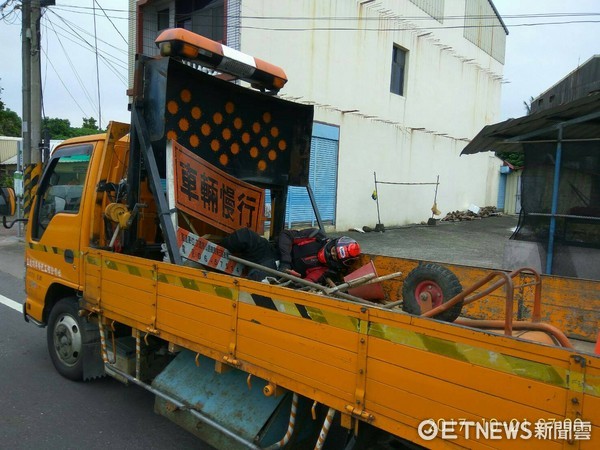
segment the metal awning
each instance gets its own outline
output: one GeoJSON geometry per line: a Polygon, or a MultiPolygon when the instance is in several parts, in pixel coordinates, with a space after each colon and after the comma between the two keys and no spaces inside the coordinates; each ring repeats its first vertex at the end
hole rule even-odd
{"type": "Polygon", "coordinates": [[[521,144],[535,142],[558,142],[558,130],[562,128],[562,142],[585,141],[600,140],[600,94],[596,93],[586,97],[533,114],[487,126],[482,129],[478,134],[463,150],[461,154],[473,154],[486,151],[503,152],[507,151],[514,152],[524,151],[521,144]]]}

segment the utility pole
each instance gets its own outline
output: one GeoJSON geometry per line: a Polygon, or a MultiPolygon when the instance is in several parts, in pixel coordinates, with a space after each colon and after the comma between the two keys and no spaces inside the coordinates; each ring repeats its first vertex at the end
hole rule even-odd
{"type": "Polygon", "coordinates": [[[40,165],[42,161],[41,154],[41,117],[42,113],[41,108],[41,60],[40,56],[41,52],[40,40],[41,34],[40,30],[41,14],[41,4],[40,0],[31,0],[31,164],[40,165]]]}
{"type": "Polygon", "coordinates": [[[21,33],[22,39],[22,127],[23,149],[23,164],[28,166],[31,162],[31,155],[30,151],[31,145],[29,125],[30,121],[31,90],[30,83],[30,54],[31,56],[30,23],[31,19],[30,12],[30,0],[23,0],[22,7],[22,29],[21,33]]]}
{"type": "Polygon", "coordinates": [[[22,126],[23,148],[23,218],[29,218],[31,206],[42,171],[41,144],[41,94],[40,35],[41,5],[40,0],[23,0],[22,7],[22,60],[23,70],[22,83],[23,103],[22,107],[23,111],[22,126]]]}
{"type": "MultiPolygon", "coordinates": [[[[30,70],[31,64],[31,31],[30,27],[31,21],[31,5],[30,0],[22,0],[22,29],[21,33],[22,39],[22,142],[23,164],[22,171],[30,175],[31,171],[26,170],[31,166],[31,137],[30,133],[31,111],[31,86],[30,82],[31,76],[30,70]]],[[[32,198],[31,185],[31,181],[24,180],[25,184],[23,194],[23,199],[24,217],[28,219],[32,198]]]]}

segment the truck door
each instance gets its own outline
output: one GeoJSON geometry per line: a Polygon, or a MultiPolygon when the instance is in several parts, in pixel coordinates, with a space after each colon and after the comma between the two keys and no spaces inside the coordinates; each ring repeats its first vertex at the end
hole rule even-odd
{"type": "Polygon", "coordinates": [[[57,277],[65,284],[77,288],[80,284],[80,255],[82,219],[83,215],[82,201],[84,197],[85,185],[93,146],[90,142],[65,147],[57,150],[49,161],[38,189],[29,232],[30,236],[27,252],[27,269],[39,272],[37,278],[39,284],[45,285],[46,289],[57,277]]]}

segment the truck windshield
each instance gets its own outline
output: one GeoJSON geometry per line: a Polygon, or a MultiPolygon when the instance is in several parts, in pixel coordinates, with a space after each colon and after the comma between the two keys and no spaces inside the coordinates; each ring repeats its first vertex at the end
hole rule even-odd
{"type": "Polygon", "coordinates": [[[86,176],[90,159],[91,146],[85,145],[72,148],[61,149],[51,159],[39,188],[35,219],[35,225],[32,231],[35,238],[40,239],[54,216],[59,213],[77,214],[79,210],[86,176]]]}

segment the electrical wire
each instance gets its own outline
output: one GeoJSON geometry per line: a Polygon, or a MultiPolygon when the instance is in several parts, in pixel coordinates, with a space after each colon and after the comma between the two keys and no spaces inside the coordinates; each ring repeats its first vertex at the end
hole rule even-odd
{"type": "MultiPolygon", "coordinates": [[[[57,28],[69,34],[64,34],[57,32],[58,35],[84,49],[90,52],[89,44],[87,45],[82,44],[74,34],[69,30],[62,27],[58,24],[52,21],[54,28],[57,28]],[[74,36],[77,39],[73,39],[74,36]]],[[[128,66],[126,62],[122,60],[118,59],[110,53],[100,50],[99,49],[100,57],[110,61],[110,63],[117,66],[123,70],[127,70],[128,66]]]]}
{"type": "MultiPolygon", "coordinates": [[[[69,22],[64,20],[61,16],[57,16],[68,28],[68,30],[62,27],[58,27],[64,31],[71,34],[86,45],[80,45],[80,46],[90,51],[95,52],[95,47],[82,36],[74,28],[69,22]]],[[[104,52],[100,52],[99,55],[109,69],[127,86],[127,77],[115,69],[113,65],[113,62],[109,61],[107,55],[114,58],[111,54],[104,52]]],[[[121,68],[126,71],[128,67],[126,62],[118,61],[117,65],[120,65],[121,68]]],[[[123,51],[124,54],[127,55],[127,51],[123,51]]],[[[103,43],[105,41],[99,40],[103,43]]]]}
{"type": "MultiPolygon", "coordinates": [[[[495,24],[473,24],[445,25],[421,27],[404,27],[400,28],[378,27],[369,28],[359,27],[306,27],[298,28],[243,25],[232,26],[236,29],[247,29],[282,32],[331,31],[366,31],[385,32],[421,30],[484,28],[496,27],[501,28],[505,27],[499,20],[499,16],[504,21],[511,19],[538,19],[590,17],[600,17],[600,13],[592,12],[576,12],[574,13],[546,13],[499,15],[494,14],[486,15],[456,15],[443,17],[443,22],[458,20],[467,21],[480,20],[478,21],[492,20],[499,21],[495,24]]],[[[347,16],[343,17],[329,16],[316,17],[304,16],[260,16],[256,15],[236,16],[224,15],[225,21],[229,18],[265,21],[285,21],[289,22],[300,21],[309,21],[313,22],[326,21],[348,21],[363,22],[388,20],[393,21],[429,21],[437,19],[430,16],[411,16],[369,17],[347,16]]],[[[531,22],[506,24],[506,27],[526,27],[554,25],[587,24],[600,23],[600,19],[596,20],[588,19],[584,20],[571,20],[544,22],[531,22]]],[[[61,5],[64,11],[82,14],[93,14],[93,12],[86,12],[90,7],[71,5],[61,5]]],[[[107,9],[105,11],[127,13],[127,10],[107,9]]],[[[112,17],[118,19],[126,19],[121,17],[112,17]]],[[[189,13],[181,16],[186,18],[189,13]]]]}
{"type": "MultiPolygon", "coordinates": [[[[84,42],[91,48],[94,48],[88,41],[81,36],[82,33],[90,37],[94,37],[94,35],[88,32],[85,28],[81,27],[75,23],[68,20],[54,11],[50,11],[65,24],[77,38],[82,40],[84,42]],[[79,30],[79,33],[75,31],[75,29],[79,30]]],[[[128,51],[118,47],[102,39],[99,39],[100,42],[109,47],[127,56],[128,51]]]]}
{"type": "Polygon", "coordinates": [[[128,40],[122,35],[120,31],[115,25],[111,18],[107,14],[104,8],[100,5],[98,1],[94,0],[96,5],[100,8],[104,15],[115,30],[121,37],[126,45],[128,44],[128,40]]]}
{"type": "Polygon", "coordinates": [[[83,109],[81,106],[73,96],[68,88],[62,79],[59,72],[57,71],[52,62],[46,53],[46,51],[42,48],[42,52],[45,56],[48,62],[56,74],[59,80],[65,89],[66,91],[73,101],[77,106],[84,116],[84,117],[88,117],[88,115],[83,109]]]}
{"type": "MultiPolygon", "coordinates": [[[[324,16],[320,17],[306,16],[297,16],[293,17],[287,16],[282,16],[234,15],[243,19],[282,20],[290,20],[290,21],[303,20],[379,20],[379,17],[349,16],[340,17],[338,16],[324,16]]],[[[559,17],[600,16],[600,12],[547,12],[543,13],[528,13],[499,15],[504,19],[550,18],[559,17]]],[[[61,4],[53,7],[53,9],[61,9],[81,14],[93,14],[93,8],[84,6],[76,5],[61,4]]],[[[443,17],[443,20],[484,19],[495,19],[499,16],[495,14],[482,14],[478,15],[448,15],[443,17]]],[[[421,16],[402,16],[409,20],[436,20],[431,16],[421,16]]],[[[105,11],[127,14],[130,11],[121,9],[107,9],[105,11]]],[[[225,17],[234,17],[225,15],[225,17]]]]}
{"type": "MultiPolygon", "coordinates": [[[[78,71],[76,67],[73,63],[71,59],[69,54],[64,46],[60,37],[56,33],[57,40],[70,67],[79,85],[83,91],[88,101],[93,107],[93,109],[96,109],[96,106],[90,94],[87,89],[85,84],[81,78],[78,71]]],[[[53,27],[52,22],[49,22],[51,27],[53,27]]]]}
{"type": "MultiPolygon", "coordinates": [[[[100,130],[102,127],[101,100],[100,87],[100,76],[99,72],[98,51],[96,17],[95,7],[94,10],[94,15],[93,19],[94,27],[94,40],[95,44],[94,45],[96,64],[96,77],[97,85],[98,107],[98,113],[99,117],[98,121],[100,130]]],[[[94,8],[97,2],[94,0],[94,8]]]]}

